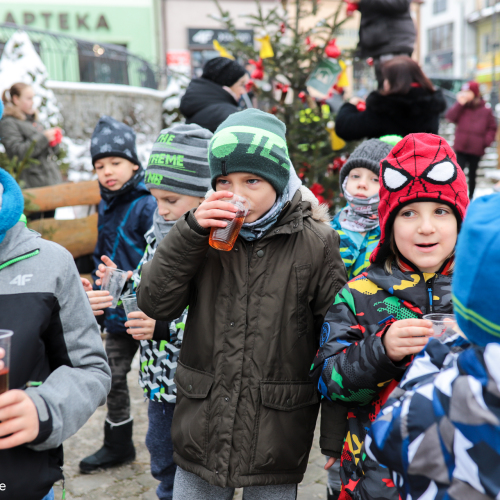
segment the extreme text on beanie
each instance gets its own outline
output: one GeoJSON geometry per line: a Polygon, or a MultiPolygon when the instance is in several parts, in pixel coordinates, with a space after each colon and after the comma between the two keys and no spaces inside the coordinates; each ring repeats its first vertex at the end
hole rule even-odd
{"type": "Polygon", "coordinates": [[[207,61],[203,69],[202,78],[208,79],[221,86],[226,86],[230,87],[246,74],[245,68],[235,61],[224,57],[217,57],[207,61]]]}
{"type": "Polygon", "coordinates": [[[461,230],[456,248],[455,267],[452,289],[454,310],[459,326],[468,339],[473,343],[482,346],[490,342],[500,342],[500,310],[498,306],[500,299],[500,294],[497,278],[500,274],[500,226],[499,222],[500,204],[500,194],[495,194],[488,196],[480,197],[471,204],[461,230]]]}
{"type": "Polygon", "coordinates": [[[96,160],[107,157],[119,157],[124,158],[135,164],[140,166],[136,146],[136,135],[132,128],[121,122],[119,122],[113,118],[108,116],[102,116],[96,126],[92,135],[91,144],[91,148],[92,164],[95,165],[96,160]]]}
{"type": "Polygon", "coordinates": [[[6,232],[18,222],[23,212],[24,206],[24,200],[22,192],[19,186],[13,177],[8,172],[1,168],[0,169],[0,244],[4,239],[6,232]]]}
{"type": "Polygon", "coordinates": [[[345,179],[354,168],[365,168],[370,170],[378,176],[380,171],[380,162],[388,155],[391,150],[391,146],[385,142],[378,139],[371,139],[363,142],[355,149],[341,169],[340,174],[340,186],[343,191],[342,187],[345,179]]]}
{"type": "Polygon", "coordinates": [[[281,121],[271,114],[255,109],[248,109],[231,115],[217,128],[209,146],[209,161],[212,185],[214,189],[217,177],[237,172],[248,172],[259,176],[268,181],[273,187],[278,195],[282,194],[289,181],[291,164],[285,136],[286,128],[281,121]]]}
{"type": "Polygon", "coordinates": [[[210,131],[195,124],[177,124],[161,131],[154,145],[149,159],[145,177],[145,181],[147,189],[162,189],[180,194],[198,197],[203,197],[210,187],[210,172],[208,162],[208,148],[209,142],[213,135],[210,131]]]}
{"type": "Polygon", "coordinates": [[[371,262],[384,262],[389,252],[391,231],[395,216],[403,206],[413,202],[430,201],[444,203],[450,206],[453,210],[457,219],[459,227],[464,218],[469,201],[467,184],[464,172],[457,163],[455,154],[445,139],[436,135],[420,133],[408,135],[393,148],[388,156],[381,162],[380,179],[380,193],[379,216],[381,231],[381,238],[379,244],[370,257],[371,262]]]}

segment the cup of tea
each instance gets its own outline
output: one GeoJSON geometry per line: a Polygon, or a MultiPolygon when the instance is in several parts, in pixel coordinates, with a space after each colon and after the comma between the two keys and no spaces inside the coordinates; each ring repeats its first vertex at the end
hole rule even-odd
{"type": "MultiPolygon", "coordinates": [[[[130,294],[125,296],[125,295],[121,297],[121,300],[127,316],[132,312],[140,311],[140,310],[137,303],[137,299],[135,294],[130,294]]],[[[133,328],[141,328],[139,327],[130,327],[133,328]]],[[[133,318],[136,319],[138,318],[133,318]]]]}
{"type": "Polygon", "coordinates": [[[434,331],[433,337],[437,338],[443,343],[446,339],[459,332],[457,322],[454,314],[443,314],[433,313],[422,316],[424,320],[428,320],[432,322],[432,327],[434,331]]]}
{"type": "Polygon", "coordinates": [[[9,379],[10,361],[10,357],[11,339],[13,335],[13,332],[9,330],[0,330],[0,349],[2,349],[4,353],[0,360],[0,395],[8,390],[9,390],[9,379]]]}
{"type": "Polygon", "coordinates": [[[127,272],[119,269],[109,267],[105,267],[105,271],[104,275],[101,280],[101,290],[105,290],[109,291],[110,295],[113,299],[110,308],[116,308],[120,296],[127,279],[127,272]]]}
{"type": "Polygon", "coordinates": [[[222,198],[221,201],[225,201],[234,204],[238,209],[234,219],[221,219],[227,222],[227,226],[223,228],[217,227],[212,227],[209,242],[210,246],[218,250],[224,251],[228,251],[232,250],[250,207],[248,200],[243,197],[234,194],[231,198],[222,198]]]}

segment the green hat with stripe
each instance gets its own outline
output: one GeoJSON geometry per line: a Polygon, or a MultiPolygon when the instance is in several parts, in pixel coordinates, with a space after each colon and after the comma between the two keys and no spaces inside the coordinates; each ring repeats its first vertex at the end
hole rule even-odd
{"type": "Polygon", "coordinates": [[[161,189],[181,194],[203,198],[210,186],[210,173],[207,156],[208,145],[213,133],[195,124],[177,124],[169,128],[162,130],[153,146],[145,174],[145,184],[148,189],[161,189]]]}
{"type": "Polygon", "coordinates": [[[263,178],[271,184],[278,195],[282,194],[289,181],[291,164],[285,137],[286,128],[284,124],[273,115],[256,109],[248,109],[231,115],[217,128],[209,146],[209,162],[212,186],[215,190],[215,182],[218,177],[238,172],[248,172],[263,178]]]}

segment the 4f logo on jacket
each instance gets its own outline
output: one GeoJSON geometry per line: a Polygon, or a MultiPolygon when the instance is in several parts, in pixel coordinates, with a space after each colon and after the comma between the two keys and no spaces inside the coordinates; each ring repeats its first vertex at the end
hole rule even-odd
{"type": "Polygon", "coordinates": [[[31,281],[31,279],[33,276],[33,274],[27,274],[25,275],[17,275],[9,284],[13,285],[24,286],[25,286],[27,282],[31,281]]]}

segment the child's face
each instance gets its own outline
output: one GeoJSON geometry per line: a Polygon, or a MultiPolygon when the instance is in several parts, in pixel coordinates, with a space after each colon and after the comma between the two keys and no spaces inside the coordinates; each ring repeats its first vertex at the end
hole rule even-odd
{"type": "Polygon", "coordinates": [[[366,168],[355,168],[350,171],[345,188],[350,195],[357,198],[369,198],[378,193],[380,185],[379,184],[379,177],[370,170],[366,168]]]}
{"type": "Polygon", "coordinates": [[[245,222],[253,222],[257,220],[271,209],[276,200],[276,192],[270,183],[262,178],[253,174],[244,172],[238,172],[223,176],[218,177],[216,183],[216,191],[229,191],[245,198],[250,202],[250,209],[245,219],[245,222]]]}
{"type": "Polygon", "coordinates": [[[204,198],[189,196],[168,191],[161,189],[154,188],[149,190],[158,203],[158,212],[160,216],[164,218],[165,221],[175,221],[179,219],[187,212],[198,207],[204,198]]]}
{"type": "Polygon", "coordinates": [[[21,111],[27,115],[30,115],[34,113],[34,108],[33,110],[34,102],[34,97],[35,93],[32,87],[25,87],[21,92],[21,96],[12,96],[12,101],[16,107],[18,107],[21,111]]]}
{"type": "Polygon", "coordinates": [[[129,180],[133,177],[134,173],[138,170],[139,166],[126,159],[119,157],[107,157],[99,159],[95,163],[95,168],[98,178],[100,184],[112,191],[118,191],[129,180]]]}
{"type": "Polygon", "coordinates": [[[452,210],[448,205],[435,202],[416,202],[403,207],[395,218],[393,229],[396,246],[402,255],[418,267],[421,272],[432,273],[437,272],[452,252],[457,241],[458,227],[456,218],[452,210]]]}

